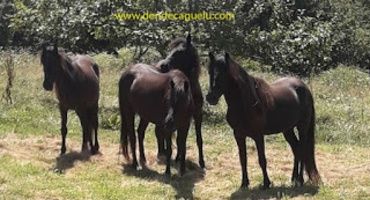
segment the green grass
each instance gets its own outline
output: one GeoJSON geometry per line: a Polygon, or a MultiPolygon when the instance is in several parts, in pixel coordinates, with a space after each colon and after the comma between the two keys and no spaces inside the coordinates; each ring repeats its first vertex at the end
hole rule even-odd
{"type": "MultiPolygon", "coordinates": [[[[269,175],[274,184],[272,189],[265,191],[258,189],[263,180],[258,164],[253,140],[247,139],[248,153],[248,169],[251,185],[249,190],[239,192],[240,176],[240,169],[236,144],[232,135],[232,131],[225,121],[226,105],[223,99],[217,106],[204,105],[203,135],[207,169],[204,174],[197,166],[198,158],[193,126],[190,131],[187,150],[188,155],[187,172],[184,177],[178,177],[177,165],[173,166],[171,179],[166,179],[163,175],[165,166],[156,162],[156,146],[152,124],[147,131],[145,141],[148,168],[138,171],[132,170],[118,153],[118,130],[120,121],[118,114],[117,84],[123,66],[127,64],[127,56],[116,58],[103,54],[94,56],[101,68],[100,128],[99,132],[102,155],[90,157],[79,153],[81,145],[81,130],[79,122],[75,114],[70,111],[68,121],[67,154],[58,158],[60,147],[60,119],[55,94],[43,90],[42,85],[43,74],[41,65],[37,56],[22,53],[16,55],[16,74],[15,83],[12,93],[14,104],[10,105],[0,101],[0,199],[171,199],[175,198],[214,199],[245,199],[268,198],[299,199],[311,198],[318,199],[366,199],[370,194],[370,154],[367,149],[370,144],[370,78],[367,74],[356,68],[343,66],[306,80],[314,94],[317,117],[317,162],[324,184],[317,188],[309,185],[299,188],[292,187],[290,180],[292,165],[292,154],[282,135],[268,136],[266,147],[269,175]]],[[[277,79],[279,75],[258,71],[249,72],[271,82],[277,79]]],[[[208,86],[207,73],[203,68],[201,79],[202,88],[205,94],[208,86]]],[[[0,67],[0,94],[5,86],[5,72],[0,67]]]]}

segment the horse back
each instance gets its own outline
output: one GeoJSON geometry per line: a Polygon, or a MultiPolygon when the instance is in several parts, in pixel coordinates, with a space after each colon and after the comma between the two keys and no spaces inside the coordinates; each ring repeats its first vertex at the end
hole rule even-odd
{"type": "Polygon", "coordinates": [[[270,107],[267,111],[266,116],[266,134],[278,133],[292,128],[301,120],[306,116],[307,110],[312,108],[313,101],[311,92],[307,86],[304,82],[296,78],[290,77],[286,78],[283,78],[276,81],[270,85],[271,90],[270,91],[273,101],[270,107]]]}
{"type": "Polygon", "coordinates": [[[59,100],[61,104],[67,108],[74,109],[81,109],[85,107],[96,107],[98,103],[99,97],[99,71],[98,66],[93,59],[87,56],[81,55],[70,56],[70,63],[64,66],[67,76],[61,76],[56,83],[56,93],[59,100]]]}
{"type": "Polygon", "coordinates": [[[99,82],[100,73],[99,68],[99,67],[91,57],[84,55],[77,55],[72,58],[72,64],[77,68],[79,68],[81,73],[94,81],[99,82]]]}
{"type": "Polygon", "coordinates": [[[119,95],[120,107],[122,108],[121,113],[130,111],[138,114],[145,119],[156,124],[162,123],[170,106],[171,88],[171,77],[167,74],[160,73],[150,65],[142,64],[138,64],[127,67],[129,68],[122,74],[119,83],[119,95]]]}

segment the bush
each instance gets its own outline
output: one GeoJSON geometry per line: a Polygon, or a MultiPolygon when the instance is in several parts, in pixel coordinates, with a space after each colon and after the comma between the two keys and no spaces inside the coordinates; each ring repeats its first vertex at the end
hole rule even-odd
{"type": "MultiPolygon", "coordinates": [[[[285,73],[293,73],[306,76],[313,72],[320,72],[338,66],[338,64],[357,65],[363,68],[369,68],[370,62],[370,8],[367,0],[348,1],[344,0],[327,1],[307,0],[299,0],[283,1],[279,0],[229,1],[195,1],[179,0],[174,3],[170,1],[150,1],[146,0],[130,1],[124,1],[100,0],[96,1],[56,0],[16,0],[8,2],[5,14],[1,16],[0,34],[6,36],[0,38],[0,45],[7,47],[30,47],[36,50],[42,40],[55,40],[59,45],[76,52],[97,52],[106,51],[113,53],[122,48],[132,49],[134,60],[150,63],[166,56],[168,42],[175,37],[183,36],[190,31],[193,35],[194,40],[201,52],[216,51],[228,51],[235,56],[246,57],[261,62],[265,65],[270,65],[272,70],[285,73]],[[236,13],[235,21],[194,21],[189,23],[181,21],[129,21],[123,22],[117,20],[111,16],[117,12],[143,13],[143,11],[158,12],[176,12],[227,11],[236,13]]],[[[131,60],[123,57],[122,64],[126,65],[131,60]]],[[[102,63],[109,65],[115,65],[119,63],[102,63]]],[[[106,55],[106,59],[115,59],[106,55]]]]}

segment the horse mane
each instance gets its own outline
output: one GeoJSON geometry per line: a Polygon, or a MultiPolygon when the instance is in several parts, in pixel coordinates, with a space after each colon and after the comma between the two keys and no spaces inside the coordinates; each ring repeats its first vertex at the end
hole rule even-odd
{"type": "MultiPolygon", "coordinates": [[[[60,61],[60,67],[61,67],[63,71],[67,72],[69,76],[73,76],[70,74],[72,73],[70,72],[74,70],[73,68],[71,56],[75,56],[75,54],[69,52],[67,53],[64,48],[58,48],[57,50],[58,55],[61,60],[60,61]]],[[[45,50],[42,50],[41,53],[41,58],[43,59],[45,52],[45,50]]],[[[46,51],[48,51],[47,49],[46,51]]],[[[72,78],[74,77],[70,77],[72,78]]]]}
{"type": "MultiPolygon", "coordinates": [[[[200,61],[199,55],[196,48],[194,47],[192,43],[191,44],[190,48],[191,56],[195,58],[193,59],[191,65],[192,65],[191,68],[192,70],[190,74],[189,72],[189,75],[194,76],[195,80],[198,80],[201,71],[200,68],[200,61]]],[[[182,45],[186,45],[187,43],[186,39],[182,37],[180,37],[175,39],[170,42],[169,47],[170,51],[171,51],[182,45]]],[[[189,78],[191,79],[190,76],[189,78]]]]}
{"type": "Polygon", "coordinates": [[[251,102],[250,106],[255,107],[253,106],[258,106],[259,102],[262,106],[263,110],[267,110],[266,109],[271,107],[273,103],[273,99],[270,91],[270,87],[267,82],[260,78],[254,77],[248,74],[238,63],[231,59],[229,59],[230,64],[229,66],[230,74],[237,83],[242,90],[242,95],[243,99],[251,99],[246,96],[248,95],[252,95],[256,97],[255,102],[251,102]],[[249,90],[251,94],[246,94],[244,91],[249,90]],[[246,84],[250,84],[248,88],[245,88],[246,84]]]}
{"type": "Polygon", "coordinates": [[[273,103],[273,98],[272,96],[270,87],[268,83],[264,80],[260,78],[254,77],[252,78],[254,78],[256,82],[256,86],[257,94],[258,95],[260,99],[262,104],[267,108],[268,108],[272,107],[274,102],[273,103]]]}
{"type": "Polygon", "coordinates": [[[179,103],[191,103],[192,99],[191,88],[189,79],[188,79],[184,73],[179,70],[176,69],[171,71],[167,73],[169,73],[171,77],[171,81],[172,93],[173,97],[175,97],[176,104],[179,103]]]}
{"type": "Polygon", "coordinates": [[[170,50],[174,49],[175,48],[181,44],[186,44],[186,39],[182,37],[178,37],[180,38],[176,38],[170,42],[169,46],[170,50]]]}
{"type": "Polygon", "coordinates": [[[65,52],[65,50],[61,49],[63,50],[58,50],[58,53],[61,59],[61,65],[60,65],[63,71],[73,80],[75,79],[75,74],[77,69],[74,67],[72,63],[73,61],[72,57],[77,55],[70,53],[65,52]]]}

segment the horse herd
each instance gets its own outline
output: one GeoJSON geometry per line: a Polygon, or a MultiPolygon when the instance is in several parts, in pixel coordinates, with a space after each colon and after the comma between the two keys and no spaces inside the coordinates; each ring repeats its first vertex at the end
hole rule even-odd
{"type": "MultiPolygon", "coordinates": [[[[319,184],[320,178],[315,162],[314,140],[315,114],[313,97],[308,87],[300,79],[289,77],[283,78],[271,84],[250,75],[227,53],[216,57],[209,52],[209,90],[205,100],[212,105],[217,105],[219,98],[223,95],[228,106],[226,119],[233,130],[239,151],[239,157],[242,170],[242,180],[241,187],[246,188],[249,184],[247,169],[246,148],[246,136],[252,138],[255,142],[257,149],[259,162],[263,175],[263,188],[268,188],[271,184],[266,168],[266,163],[264,141],[264,135],[282,132],[285,138],[291,147],[294,157],[293,173],[291,179],[294,184],[301,185],[305,182],[303,176],[305,170],[312,184],[319,184]]],[[[194,120],[197,143],[199,154],[199,164],[201,168],[205,168],[203,149],[202,132],[201,134],[203,97],[199,81],[200,67],[198,54],[190,34],[185,38],[178,38],[171,42],[169,55],[154,66],[145,64],[130,65],[121,76],[119,83],[119,105],[121,120],[120,140],[122,152],[126,159],[130,159],[128,148],[130,146],[132,165],[136,170],[138,163],[136,153],[135,114],[141,118],[137,130],[141,165],[146,163],[143,143],[145,132],[149,122],[154,123],[158,147],[158,156],[166,156],[166,167],[165,174],[170,176],[170,167],[172,152],[172,134],[177,131],[176,143],[178,148],[176,160],[180,162],[180,175],[185,174],[186,141],[191,120],[194,120]]],[[[43,89],[50,91],[54,89],[59,102],[59,106],[61,117],[61,133],[62,137],[61,154],[66,153],[67,117],[68,110],[75,110],[80,120],[83,132],[82,151],[89,151],[93,154],[99,153],[98,130],[99,70],[98,66],[90,57],[82,55],[69,55],[59,50],[55,44],[46,43],[42,45],[41,61],[44,72],[43,89]]]]}

